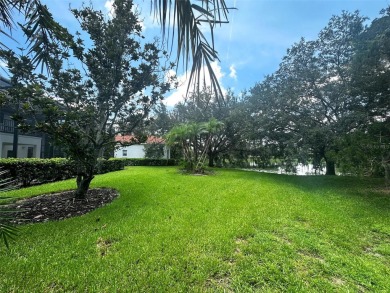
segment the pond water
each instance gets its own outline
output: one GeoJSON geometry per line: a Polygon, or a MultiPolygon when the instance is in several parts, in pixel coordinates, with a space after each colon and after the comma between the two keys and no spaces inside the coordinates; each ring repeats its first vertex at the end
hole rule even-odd
{"type": "Polygon", "coordinates": [[[326,173],[326,169],[320,170],[316,170],[314,169],[312,164],[308,164],[306,165],[302,164],[298,164],[296,167],[297,173],[287,172],[281,167],[276,168],[278,169],[260,169],[255,167],[250,169],[245,169],[259,172],[272,173],[278,174],[297,175],[301,176],[308,175],[323,175],[326,173]]]}

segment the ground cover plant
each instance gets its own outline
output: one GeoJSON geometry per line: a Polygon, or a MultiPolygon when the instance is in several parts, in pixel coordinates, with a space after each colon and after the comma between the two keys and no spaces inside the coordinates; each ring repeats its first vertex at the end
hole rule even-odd
{"type": "MultiPolygon", "coordinates": [[[[390,285],[390,194],[380,185],[384,179],[361,179],[349,177],[309,176],[302,177],[233,170],[216,170],[215,175],[207,176],[180,175],[175,167],[129,167],[125,170],[96,176],[91,188],[115,188],[120,194],[112,203],[84,215],[64,220],[21,226],[19,236],[8,249],[0,246],[0,292],[7,292],[116,292],[149,292],[282,291],[321,292],[344,291],[386,291],[390,285]]],[[[74,188],[73,180],[47,184],[10,192],[6,195],[24,197],[74,188]]]]}

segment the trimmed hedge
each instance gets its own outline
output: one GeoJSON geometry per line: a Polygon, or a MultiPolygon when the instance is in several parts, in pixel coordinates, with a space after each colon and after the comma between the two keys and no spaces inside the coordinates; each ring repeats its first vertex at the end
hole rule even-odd
{"type": "MultiPolygon", "coordinates": [[[[68,179],[76,176],[76,167],[75,162],[64,158],[41,159],[33,158],[24,159],[16,158],[9,158],[7,159],[0,159],[0,167],[4,171],[8,171],[7,176],[11,176],[13,178],[23,187],[29,186],[32,184],[38,184],[68,179]]],[[[102,174],[114,171],[121,170],[126,166],[172,166],[176,165],[176,161],[172,159],[125,159],[113,158],[108,160],[100,159],[99,162],[97,174],[102,174]]]]}
{"type": "MultiPolygon", "coordinates": [[[[31,185],[32,183],[37,184],[68,179],[76,176],[76,167],[75,162],[64,158],[43,159],[31,158],[25,159],[9,158],[7,159],[0,159],[0,166],[4,171],[9,170],[8,175],[14,178],[23,187],[31,185]]],[[[98,174],[101,174],[124,169],[124,162],[115,159],[111,160],[100,159],[99,162],[98,174]]]]}
{"type": "Polygon", "coordinates": [[[116,160],[120,160],[124,162],[124,166],[173,166],[177,165],[177,164],[176,160],[172,159],[152,159],[144,158],[146,159],[127,158],[123,158],[121,159],[114,159],[116,160]]]}
{"type": "Polygon", "coordinates": [[[74,166],[70,160],[60,158],[50,159],[41,159],[33,158],[25,159],[11,158],[6,159],[0,159],[0,166],[5,170],[9,170],[8,174],[12,177],[17,180],[17,182],[23,186],[28,186],[32,184],[32,182],[37,183],[41,183],[51,181],[56,181],[70,178],[74,176],[74,166]]]}
{"type": "Polygon", "coordinates": [[[112,158],[107,160],[105,159],[99,159],[99,164],[100,162],[98,169],[97,174],[103,174],[124,169],[124,165],[125,166],[123,161],[119,159],[112,158]]]}

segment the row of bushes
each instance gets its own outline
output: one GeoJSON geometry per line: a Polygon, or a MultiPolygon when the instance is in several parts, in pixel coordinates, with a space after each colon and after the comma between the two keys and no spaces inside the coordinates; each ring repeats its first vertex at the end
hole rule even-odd
{"type": "MultiPolygon", "coordinates": [[[[7,158],[9,159],[0,159],[0,166],[4,171],[8,171],[6,176],[10,176],[16,180],[23,187],[33,184],[37,184],[68,179],[76,176],[76,170],[77,170],[75,162],[64,158],[42,159],[33,158],[25,159],[7,158]]],[[[100,174],[123,169],[124,166],[122,162],[113,160],[100,160],[99,169],[98,173],[100,174]]]]}
{"type": "Polygon", "coordinates": [[[7,159],[0,159],[0,165],[4,171],[9,171],[5,174],[15,179],[20,185],[24,186],[28,186],[33,183],[42,183],[44,182],[61,180],[70,178],[74,176],[74,166],[69,160],[65,159],[37,159],[33,158],[27,159],[20,159],[11,158],[7,159]]]}
{"type": "Polygon", "coordinates": [[[177,165],[177,162],[173,159],[136,159],[126,158],[124,159],[112,159],[115,160],[120,160],[124,162],[124,166],[173,166],[177,165]]]}
{"type": "MultiPolygon", "coordinates": [[[[33,158],[23,159],[7,158],[9,159],[0,159],[0,167],[3,171],[7,171],[6,176],[14,178],[23,187],[33,184],[37,184],[68,179],[76,176],[76,170],[77,170],[75,162],[64,158],[42,159],[33,158]]],[[[175,160],[143,159],[108,159],[110,160],[101,159],[99,162],[98,174],[102,174],[114,171],[121,170],[126,166],[170,166],[175,165],[175,160]]]]}

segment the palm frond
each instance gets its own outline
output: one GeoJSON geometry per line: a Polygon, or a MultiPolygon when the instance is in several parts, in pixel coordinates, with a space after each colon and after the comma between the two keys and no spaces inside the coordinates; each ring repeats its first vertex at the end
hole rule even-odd
{"type": "Polygon", "coordinates": [[[230,8],[228,8],[224,0],[200,0],[200,5],[194,4],[189,0],[151,0],[154,5],[155,18],[159,20],[163,33],[163,39],[165,39],[168,27],[168,32],[173,31],[168,35],[168,39],[171,39],[171,49],[173,46],[174,38],[177,42],[176,62],[182,61],[186,70],[188,69],[191,59],[193,63],[191,69],[189,86],[186,91],[188,94],[190,86],[195,86],[198,92],[202,83],[205,84],[207,76],[210,79],[212,91],[218,96],[223,96],[222,90],[212,67],[212,62],[218,60],[218,54],[214,47],[214,28],[216,24],[228,23],[228,15],[230,8]],[[211,36],[209,41],[202,32],[201,25],[208,25],[211,36]],[[205,74],[201,74],[202,68],[206,68],[205,74]],[[170,23],[174,27],[169,27],[170,23]]]}
{"type": "Polygon", "coordinates": [[[45,65],[50,72],[50,53],[52,53],[59,44],[65,44],[70,47],[75,45],[72,35],[68,32],[66,28],[62,27],[59,23],[55,21],[47,6],[42,4],[39,0],[29,0],[25,6],[24,11],[26,18],[26,23],[21,26],[27,38],[27,42],[29,45],[29,52],[34,55],[32,61],[35,66],[41,65],[41,70],[42,72],[45,65]]]}
{"type": "MultiPolygon", "coordinates": [[[[10,33],[8,33],[4,30],[0,28],[0,34],[12,39],[11,33],[15,26],[14,20],[12,12],[16,11],[23,14],[26,22],[23,24],[17,24],[21,27],[27,38],[29,53],[33,53],[33,58],[32,60],[36,67],[41,66],[41,72],[45,66],[50,72],[50,54],[55,46],[59,44],[65,44],[69,47],[74,48],[75,44],[72,35],[63,27],[57,22],[56,22],[46,6],[42,4],[40,0],[0,0],[0,24],[9,29],[10,33]]],[[[8,49],[6,45],[2,42],[0,42],[0,48],[4,48],[8,49]]]]}
{"type": "Polygon", "coordinates": [[[0,0],[0,21],[6,28],[11,29],[14,25],[14,23],[12,15],[12,9],[13,9],[15,5],[14,1],[8,0],[0,0]]]}
{"type": "MultiPolygon", "coordinates": [[[[8,249],[9,247],[9,240],[13,240],[17,235],[18,229],[10,223],[13,219],[13,213],[14,211],[4,208],[0,206],[0,238],[8,249]]],[[[11,190],[15,188],[15,181],[11,178],[6,176],[8,171],[0,169],[0,177],[3,179],[0,179],[0,193],[5,192],[11,190]]],[[[0,196],[0,201],[3,200],[8,199],[8,197],[0,196]]]]}
{"type": "Polygon", "coordinates": [[[0,238],[2,238],[4,243],[7,248],[9,248],[9,240],[14,240],[14,239],[17,235],[17,228],[9,224],[4,223],[0,223],[0,238]]]}

